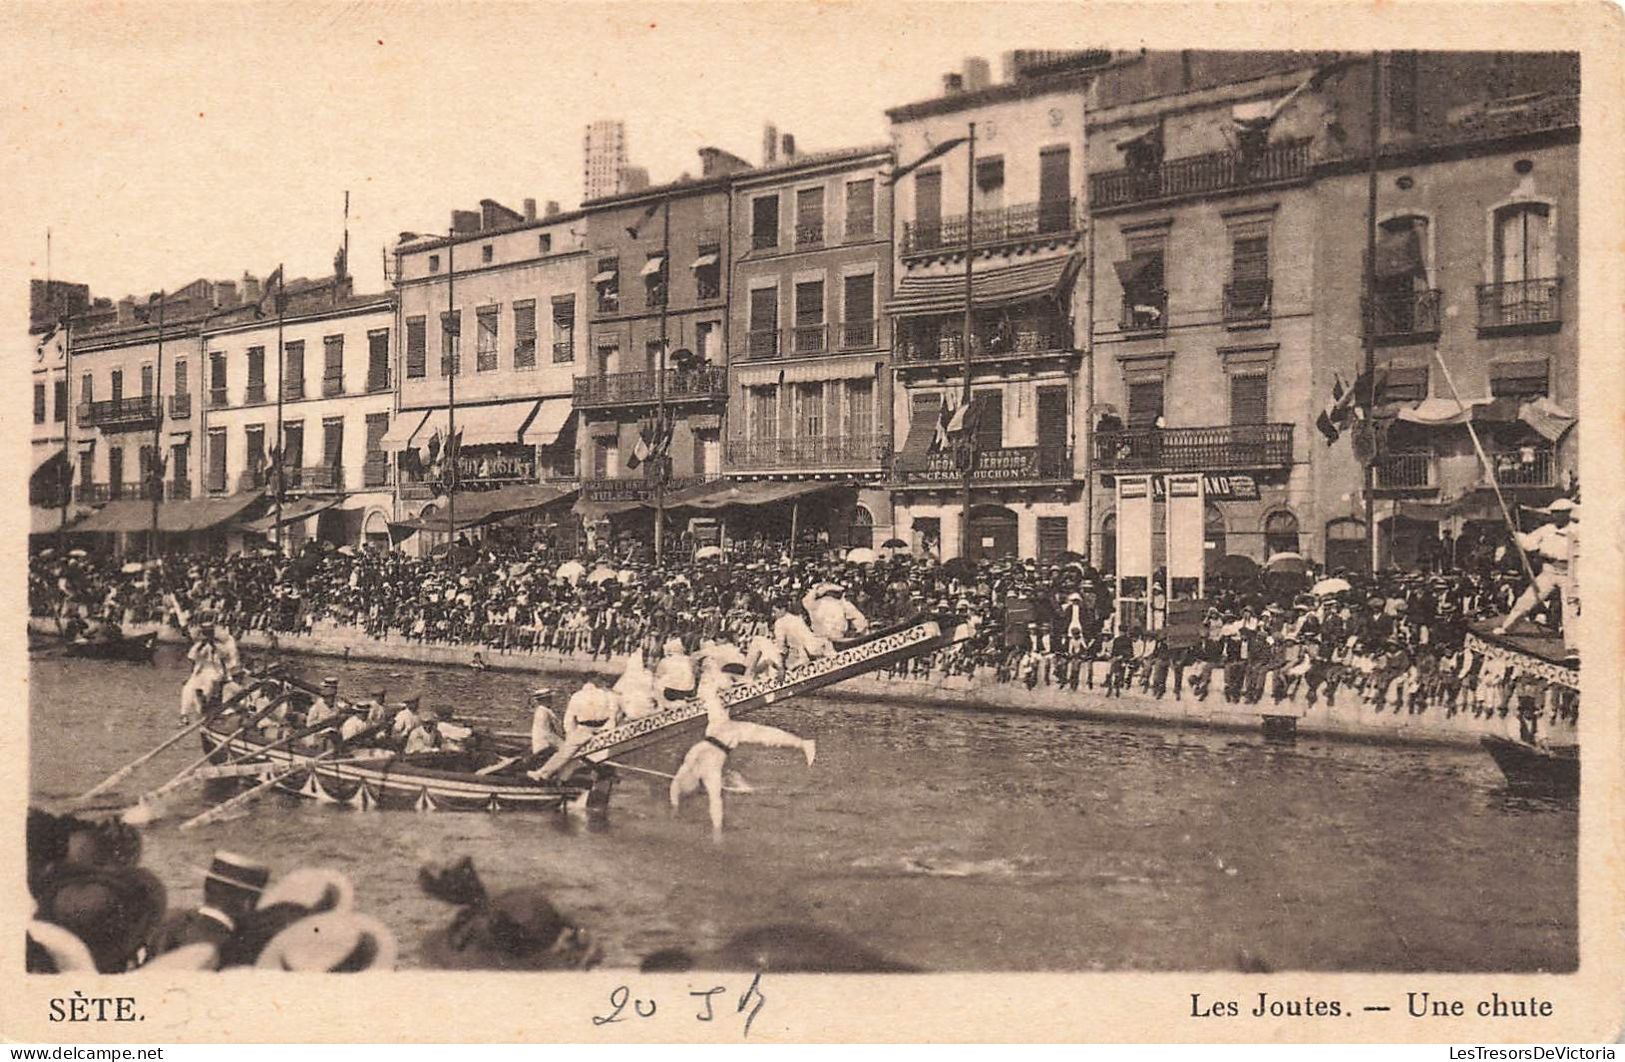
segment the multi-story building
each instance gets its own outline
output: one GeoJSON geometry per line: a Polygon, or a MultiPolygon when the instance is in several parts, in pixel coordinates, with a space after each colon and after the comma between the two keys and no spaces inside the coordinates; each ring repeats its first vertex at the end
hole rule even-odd
{"type": "MultiPolygon", "coordinates": [[[[1085,88],[1105,53],[1073,53],[1050,64],[1021,67],[1008,82],[968,90],[962,74],[947,74],[943,96],[888,110],[898,165],[906,168],[975,126],[974,173],[964,143],[912,170],[895,186],[895,295],[885,308],[892,320],[893,416],[897,449],[892,476],[895,534],[915,547],[953,557],[964,540],[971,556],[1049,556],[1084,548],[1087,532],[1077,509],[1084,490],[1082,438],[1085,406],[1081,387],[1087,289],[1084,260],[1085,88]],[[967,339],[976,428],[967,528],[959,454],[931,445],[942,406],[957,404],[964,387],[967,339]],[[971,248],[971,335],[964,334],[968,242],[971,248]]],[[[970,85],[986,78],[986,63],[972,63],[970,85]]]]}
{"type": "Polygon", "coordinates": [[[1326,114],[1314,93],[1299,91],[1322,57],[1306,53],[1143,52],[1119,56],[1099,70],[1089,89],[1090,212],[1093,254],[1093,313],[1089,400],[1094,409],[1089,465],[1094,482],[1085,510],[1092,532],[1090,555],[1105,570],[1114,567],[1116,548],[1115,478],[1123,474],[1151,474],[1153,491],[1153,569],[1166,562],[1163,494],[1168,473],[1201,473],[1205,494],[1204,555],[1209,566],[1230,553],[1264,561],[1268,554],[1300,548],[1299,528],[1315,524],[1312,360],[1315,354],[1313,254],[1320,227],[1312,182],[1314,157],[1327,151],[1326,114]]]}
{"type": "Polygon", "coordinates": [[[891,501],[886,482],[892,450],[890,328],[879,310],[892,288],[890,149],[880,145],[805,157],[737,175],[733,184],[732,289],[728,335],[729,413],[722,468],[736,482],[778,481],[857,488],[834,491],[800,527],[826,532],[832,544],[873,545],[892,537],[891,501]]]}
{"type": "Polygon", "coordinates": [[[32,412],[29,500],[32,511],[30,533],[42,533],[57,530],[62,526],[65,506],[71,493],[72,456],[69,451],[69,391],[66,360],[68,329],[60,323],[31,326],[24,340],[30,350],[28,360],[31,366],[32,412]]]}
{"type": "Polygon", "coordinates": [[[731,270],[730,174],[749,167],[732,155],[710,148],[702,150],[703,176],[589,203],[585,208],[590,277],[587,346],[574,384],[574,405],[580,416],[582,514],[594,522],[618,513],[633,521],[647,515],[655,496],[657,463],[633,460],[662,400],[671,422],[667,491],[673,493],[723,473],[722,422],[727,399],[728,285],[731,270]]]}
{"type": "Polygon", "coordinates": [[[583,201],[594,200],[631,191],[624,185],[629,162],[625,124],[622,120],[600,119],[587,124],[583,139],[583,201]]]}
{"type": "MultiPolygon", "coordinates": [[[[1319,165],[1316,184],[1315,392],[1323,401],[1337,379],[1354,380],[1363,359],[1362,328],[1371,328],[1376,348],[1375,553],[1379,566],[1428,567],[1487,550],[1506,538],[1499,504],[1463,421],[1471,419],[1504,496],[1511,505],[1543,505],[1570,488],[1578,457],[1578,56],[1557,53],[1425,52],[1383,54],[1379,69],[1377,236],[1373,289],[1362,306],[1368,161],[1369,65],[1363,58],[1326,87],[1347,135],[1339,152],[1319,165]]],[[[1329,448],[1316,442],[1318,513],[1313,537],[1325,536],[1324,557],[1333,566],[1360,567],[1367,549],[1359,456],[1345,441],[1329,448]]]]}
{"type": "Polygon", "coordinates": [[[168,398],[172,416],[188,411],[196,426],[199,460],[194,470],[177,443],[170,488],[171,497],[220,498],[264,494],[265,512],[236,526],[250,544],[279,541],[291,550],[312,539],[339,545],[388,546],[392,503],[390,466],[380,445],[394,407],[391,367],[394,314],[390,294],[356,294],[347,275],[312,281],[293,280],[280,287],[284,303],[278,313],[278,291],[260,292],[258,282],[247,279],[249,303],[206,321],[194,349],[198,386],[177,391],[168,398]],[[281,506],[275,504],[274,462],[281,454],[281,506]]]}
{"type": "MultiPolygon", "coordinates": [[[[583,325],[588,305],[587,223],[582,214],[551,211],[538,219],[531,199],[518,214],[487,199],[479,212],[455,212],[450,235],[404,237],[396,251],[401,351],[396,363],[400,414],[383,445],[397,455],[399,514],[408,521],[441,512],[461,529],[482,524],[500,502],[505,512],[562,545],[574,540],[574,520],[565,509],[539,503],[560,501],[552,492],[524,491],[544,483],[567,493],[575,488],[578,429],[571,402],[574,380],[586,358],[583,325]],[[444,476],[435,476],[429,460],[453,430],[460,440],[456,498],[453,502],[444,476]]],[[[440,532],[431,530],[418,544],[432,547],[440,532]]]]}

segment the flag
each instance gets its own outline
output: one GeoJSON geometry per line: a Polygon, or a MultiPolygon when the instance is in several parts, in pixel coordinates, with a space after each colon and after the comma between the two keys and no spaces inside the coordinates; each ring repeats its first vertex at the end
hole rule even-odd
{"type": "Polygon", "coordinates": [[[1328,447],[1338,440],[1346,422],[1346,408],[1352,401],[1353,390],[1345,388],[1340,373],[1334,376],[1331,399],[1316,419],[1316,426],[1326,439],[1328,447]]]}
{"type": "Polygon", "coordinates": [[[939,405],[939,411],[928,452],[934,453],[946,451],[951,443],[950,434],[950,427],[956,415],[955,397],[951,394],[939,405]]]}

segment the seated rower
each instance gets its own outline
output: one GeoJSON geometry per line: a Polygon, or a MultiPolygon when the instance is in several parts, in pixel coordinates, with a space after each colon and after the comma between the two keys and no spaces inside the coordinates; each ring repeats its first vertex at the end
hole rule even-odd
{"type": "Polygon", "coordinates": [[[414,695],[404,699],[400,708],[393,717],[389,729],[389,736],[394,739],[403,741],[411,731],[420,725],[421,719],[419,712],[421,697],[414,695]]]}
{"type": "Polygon", "coordinates": [[[560,722],[552,706],[553,689],[548,687],[537,687],[531,691],[529,702],[532,708],[531,751],[533,756],[551,754],[563,746],[565,740],[560,722]]]}
{"type": "Polygon", "coordinates": [[[809,618],[809,624],[814,633],[834,644],[859,636],[868,631],[868,621],[861,611],[845,598],[845,587],[836,583],[825,583],[815,586],[802,600],[809,618]]]}
{"type": "Polygon", "coordinates": [[[834,647],[830,640],[814,631],[800,615],[793,610],[788,599],[777,599],[773,605],[773,644],[778,656],[779,670],[798,667],[812,659],[833,655],[834,647]]]}
{"type": "Polygon", "coordinates": [[[434,727],[437,746],[442,750],[460,752],[466,750],[474,739],[475,735],[473,728],[454,722],[452,708],[448,706],[440,706],[437,710],[437,718],[434,723],[434,727]]]}
{"type": "Polygon", "coordinates": [[[654,669],[653,678],[654,688],[664,701],[684,700],[693,696],[696,685],[696,673],[693,659],[687,654],[680,639],[672,638],[667,640],[663,648],[664,655],[654,669]]]}
{"type": "Polygon", "coordinates": [[[593,736],[602,729],[612,728],[619,723],[621,714],[618,700],[613,692],[604,689],[589,681],[569,699],[563,719],[564,742],[540,769],[528,773],[533,780],[543,781],[562,769],[593,736]]]}
{"type": "Polygon", "coordinates": [[[439,706],[432,715],[425,714],[406,734],[403,749],[404,755],[410,755],[435,751],[440,747],[441,738],[435,716],[443,713],[449,717],[450,713],[450,706],[439,706]]]}
{"type": "Polygon", "coordinates": [[[645,665],[640,653],[631,653],[628,658],[622,673],[612,688],[620,701],[623,714],[629,719],[641,718],[659,710],[655,677],[645,665]]]}

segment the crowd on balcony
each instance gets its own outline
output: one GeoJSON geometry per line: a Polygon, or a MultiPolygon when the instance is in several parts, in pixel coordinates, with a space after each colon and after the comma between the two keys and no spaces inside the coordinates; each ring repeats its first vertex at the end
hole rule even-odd
{"type": "Polygon", "coordinates": [[[744,545],[705,559],[655,566],[603,557],[560,563],[543,552],[500,552],[463,542],[426,558],[390,551],[335,549],[310,543],[291,559],[273,554],[171,558],[162,565],[112,567],[89,557],[35,556],[30,566],[30,602],[35,614],[64,616],[65,626],[165,622],[168,593],[233,630],[297,636],[333,626],[363,629],[369,636],[487,651],[558,654],[605,661],[632,653],[655,659],[666,641],[747,640],[769,631],[775,603],[796,609],[813,585],[834,581],[876,627],[943,612],[975,619],[978,633],[971,640],[900,667],[893,677],[923,679],[957,676],[1115,697],[1134,689],[1148,696],[1258,704],[1294,698],[1331,704],[1353,697],[1377,712],[1506,713],[1513,697],[1528,694],[1505,668],[1493,672],[1463,645],[1469,622],[1507,614],[1524,581],[1513,559],[1483,551],[1461,552],[1452,572],[1349,575],[1342,590],[1318,595],[1307,592],[1319,572],[1218,575],[1209,581],[1200,624],[1174,625],[1160,575],[1137,613],[1115,607],[1113,583],[1074,555],[1063,560],[933,561],[884,550],[855,562],[835,549],[790,560],[773,544],[744,545]]]}

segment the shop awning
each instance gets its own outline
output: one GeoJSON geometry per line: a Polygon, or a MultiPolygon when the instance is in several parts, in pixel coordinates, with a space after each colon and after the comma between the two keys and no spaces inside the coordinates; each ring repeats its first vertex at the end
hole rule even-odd
{"type": "MultiPolygon", "coordinates": [[[[428,411],[421,425],[412,436],[408,444],[410,448],[421,450],[425,449],[432,438],[437,435],[446,435],[449,421],[449,412],[447,408],[439,407],[428,411]]],[[[459,409],[458,422],[461,428],[465,415],[465,411],[459,409]]]]}
{"type": "MultiPolygon", "coordinates": [[[[161,532],[174,533],[206,531],[234,521],[250,508],[263,499],[261,491],[249,491],[222,497],[209,497],[160,503],[158,513],[158,528],[161,532]]],[[[76,533],[147,531],[151,527],[152,507],[151,502],[139,500],[112,501],[73,529],[76,533]]]]}
{"type": "MultiPolygon", "coordinates": [[[[1020,304],[1058,295],[1073,282],[1081,262],[1079,254],[1068,254],[1043,258],[1016,265],[973,271],[972,304],[974,308],[993,308],[1020,304]]],[[[964,275],[951,274],[942,276],[911,276],[903,278],[895,298],[886,304],[887,313],[895,315],[932,315],[964,311],[964,275]]]]}
{"type": "Polygon", "coordinates": [[[698,256],[691,265],[691,269],[699,269],[711,266],[716,266],[719,262],[719,257],[717,253],[712,252],[708,252],[698,256]]]}
{"type": "Polygon", "coordinates": [[[611,282],[617,279],[617,271],[613,270],[603,270],[593,277],[593,284],[602,284],[611,282]]]}
{"type": "Polygon", "coordinates": [[[847,379],[866,379],[874,377],[876,364],[873,359],[838,357],[820,358],[803,362],[792,362],[777,366],[756,366],[739,370],[738,381],[741,387],[775,386],[784,383],[822,382],[847,379]]]}
{"type": "Polygon", "coordinates": [[[1521,421],[1548,441],[1556,442],[1571,428],[1577,419],[1545,397],[1523,402],[1511,397],[1475,398],[1459,403],[1453,399],[1433,397],[1399,408],[1394,415],[1397,421],[1427,427],[1441,427],[1467,424],[1469,420],[1475,425],[1503,425],[1521,421]]]}
{"type": "Polygon", "coordinates": [[[412,438],[427,417],[427,411],[403,411],[396,416],[379,441],[380,449],[389,452],[396,452],[406,449],[412,438]]]}
{"type": "Polygon", "coordinates": [[[663,256],[658,255],[648,258],[640,272],[642,276],[646,277],[658,274],[663,269],[665,260],[663,256]]]}
{"type": "Polygon", "coordinates": [[[539,403],[532,399],[488,405],[457,407],[455,423],[464,447],[500,444],[518,444],[521,440],[521,430],[536,412],[539,403]]]}
{"type": "Polygon", "coordinates": [[[1519,416],[1533,430],[1547,440],[1556,443],[1576,422],[1577,418],[1545,397],[1540,397],[1520,405],[1519,416]]]}
{"type": "MultiPolygon", "coordinates": [[[[46,508],[38,506],[30,506],[30,534],[54,534],[62,528],[62,511],[58,508],[46,508]]],[[[67,524],[70,531],[75,529],[75,522],[95,511],[88,507],[75,505],[69,507],[67,524]]]]}
{"type": "Polygon", "coordinates": [[[936,433],[936,428],[941,415],[940,405],[934,409],[916,411],[910,425],[903,445],[894,462],[894,467],[899,471],[907,472],[922,471],[926,466],[931,444],[936,433]]]}
{"type": "Polygon", "coordinates": [[[535,414],[522,431],[519,441],[528,445],[545,446],[554,444],[573,411],[571,399],[566,397],[542,399],[535,414]]]}
{"type": "MultiPolygon", "coordinates": [[[[1465,521],[1480,521],[1505,522],[1494,488],[1478,487],[1467,490],[1452,500],[1435,502],[1412,500],[1402,500],[1397,503],[1397,514],[1408,519],[1426,522],[1438,522],[1453,518],[1465,521]]],[[[1564,494],[1560,487],[1503,488],[1503,495],[1516,516],[1517,510],[1542,507],[1564,494]]]]}
{"type": "Polygon", "coordinates": [[[337,503],[334,499],[301,499],[291,502],[283,502],[280,520],[274,507],[265,515],[257,519],[240,523],[236,525],[243,530],[259,534],[269,534],[278,524],[285,525],[297,523],[332,507],[337,503]]]}
{"type": "Polygon", "coordinates": [[[843,484],[828,482],[801,482],[797,483],[769,482],[722,482],[710,485],[711,489],[688,498],[675,498],[668,500],[668,508],[684,507],[705,510],[713,510],[736,506],[749,507],[763,506],[792,500],[807,495],[837,488],[843,484]]]}
{"type": "Polygon", "coordinates": [[[636,500],[608,501],[596,501],[585,499],[578,499],[573,507],[573,512],[587,520],[596,520],[644,508],[646,503],[636,500]]]}
{"type": "Polygon", "coordinates": [[[32,461],[30,475],[36,473],[47,463],[63,454],[64,450],[63,446],[59,444],[52,446],[37,446],[33,448],[31,456],[32,461]]]}
{"type": "Polygon", "coordinates": [[[566,489],[537,484],[508,486],[492,491],[459,493],[455,500],[455,528],[452,524],[445,499],[439,502],[437,511],[426,516],[395,523],[393,527],[421,531],[447,532],[482,525],[564,501],[576,495],[574,488],[566,489]]]}

